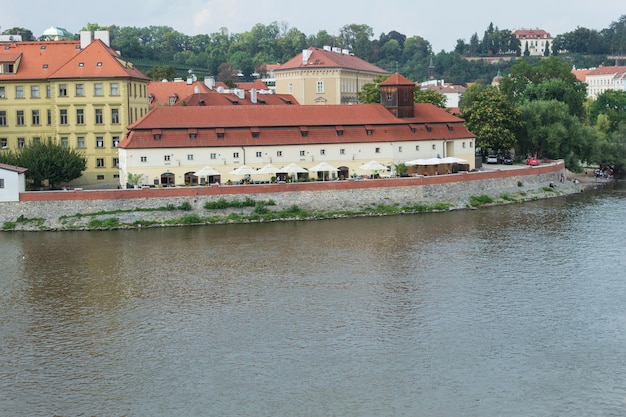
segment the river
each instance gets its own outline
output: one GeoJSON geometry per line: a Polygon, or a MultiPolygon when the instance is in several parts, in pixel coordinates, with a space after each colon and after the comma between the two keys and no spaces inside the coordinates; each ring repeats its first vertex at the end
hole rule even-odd
{"type": "Polygon", "coordinates": [[[0,233],[0,416],[57,417],[92,416],[571,416],[626,416],[626,187],[615,188],[526,203],[464,211],[398,216],[315,221],[90,232],[0,233]]]}

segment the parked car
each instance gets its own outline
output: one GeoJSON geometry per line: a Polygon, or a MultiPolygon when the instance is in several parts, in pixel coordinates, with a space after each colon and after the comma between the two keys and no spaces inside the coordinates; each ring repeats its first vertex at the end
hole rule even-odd
{"type": "Polygon", "coordinates": [[[501,160],[502,164],[508,165],[512,165],[513,164],[513,160],[511,156],[505,155],[506,156],[502,156],[501,160]]]}
{"type": "Polygon", "coordinates": [[[489,164],[496,164],[498,163],[498,159],[497,155],[488,155],[487,158],[486,163],[489,164]]]}
{"type": "Polygon", "coordinates": [[[526,164],[531,166],[535,166],[539,165],[539,163],[538,159],[534,157],[531,157],[526,160],[526,164]]]}

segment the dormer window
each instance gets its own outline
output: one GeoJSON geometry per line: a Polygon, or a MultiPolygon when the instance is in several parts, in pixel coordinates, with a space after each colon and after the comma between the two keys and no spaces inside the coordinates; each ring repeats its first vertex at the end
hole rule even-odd
{"type": "Polygon", "coordinates": [[[344,128],[341,126],[336,126],[336,132],[337,136],[343,136],[344,132],[344,128]]]}
{"type": "Polygon", "coordinates": [[[153,130],[152,133],[154,141],[160,141],[162,137],[162,131],[157,129],[158,130],[153,130]]]}
{"type": "Polygon", "coordinates": [[[370,125],[366,125],[365,127],[367,136],[372,136],[373,134],[373,127],[370,125]]]}
{"type": "Polygon", "coordinates": [[[41,45],[40,48],[40,50],[45,50],[46,49],[46,45],[41,45]]]}
{"type": "Polygon", "coordinates": [[[99,67],[103,66],[102,65],[102,62],[97,62],[96,66],[99,67]]]}
{"type": "Polygon", "coordinates": [[[253,138],[259,138],[260,134],[260,132],[259,128],[251,128],[251,133],[253,138]]]}
{"type": "Polygon", "coordinates": [[[148,98],[149,105],[150,104],[152,104],[155,98],[154,94],[150,94],[148,98]]]}
{"type": "Polygon", "coordinates": [[[173,94],[173,95],[169,97],[169,103],[170,105],[174,105],[177,101],[179,97],[178,94],[173,94]]]}
{"type": "Polygon", "coordinates": [[[80,67],[84,67],[84,63],[83,62],[79,62],[78,66],[80,67]]]}
{"type": "Polygon", "coordinates": [[[189,140],[197,140],[197,130],[195,129],[190,129],[188,133],[189,140]]]}
{"type": "Polygon", "coordinates": [[[307,137],[308,135],[308,128],[305,126],[300,126],[300,129],[301,137],[307,137]]]}
{"type": "Polygon", "coordinates": [[[224,139],[225,134],[225,130],[222,128],[217,128],[216,130],[216,134],[218,139],[224,139]]]}
{"type": "Polygon", "coordinates": [[[432,132],[432,126],[430,125],[425,125],[427,132],[432,132]]]}

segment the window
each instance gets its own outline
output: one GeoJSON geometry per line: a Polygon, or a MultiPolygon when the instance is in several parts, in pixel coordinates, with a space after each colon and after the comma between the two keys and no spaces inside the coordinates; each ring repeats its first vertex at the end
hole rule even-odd
{"type": "Polygon", "coordinates": [[[113,136],[112,139],[112,146],[113,148],[117,148],[119,145],[119,136],[113,136]]]}
{"type": "Polygon", "coordinates": [[[17,109],[16,114],[17,119],[16,124],[19,126],[23,126],[25,125],[24,112],[23,110],[18,110],[17,109]]]}
{"type": "Polygon", "coordinates": [[[16,98],[24,98],[24,87],[22,86],[16,86],[16,98]]]}
{"type": "Polygon", "coordinates": [[[5,188],[5,180],[2,178],[0,178],[0,188],[3,188],[1,189],[5,188]]]}
{"type": "Polygon", "coordinates": [[[118,96],[119,94],[119,84],[117,83],[111,83],[110,86],[110,95],[113,96],[118,96]]]}
{"type": "Polygon", "coordinates": [[[289,94],[293,94],[293,85],[294,84],[290,83],[288,85],[288,90],[289,94]]]}
{"type": "Polygon", "coordinates": [[[304,157],[306,156],[306,152],[303,150],[302,150],[300,152],[299,151],[300,157],[304,157]]]}
{"type": "Polygon", "coordinates": [[[102,83],[95,83],[94,86],[94,95],[97,96],[103,96],[103,87],[102,83]]]}
{"type": "Polygon", "coordinates": [[[31,111],[32,117],[32,124],[35,125],[39,125],[40,123],[40,114],[39,110],[33,110],[31,111]]]}
{"type": "Polygon", "coordinates": [[[187,156],[187,160],[192,161],[194,160],[194,155],[192,154],[188,154],[187,156]]]}
{"type": "Polygon", "coordinates": [[[68,137],[61,137],[60,141],[63,148],[68,148],[69,146],[69,141],[68,137]]]}
{"type": "Polygon", "coordinates": [[[339,152],[341,156],[342,155],[345,155],[345,149],[343,148],[341,148],[339,152]]]}
{"type": "Polygon", "coordinates": [[[85,148],[85,138],[81,136],[77,137],[77,148],[85,148]]]}
{"type": "Polygon", "coordinates": [[[103,168],[105,167],[105,163],[104,158],[96,158],[96,168],[103,168]]]}
{"type": "Polygon", "coordinates": [[[31,88],[31,98],[39,98],[39,86],[35,85],[32,85],[31,88]]]}
{"type": "Polygon", "coordinates": [[[0,98],[6,98],[6,90],[4,86],[0,86],[0,98]]]}
{"type": "Polygon", "coordinates": [[[189,140],[196,140],[197,138],[197,133],[189,133],[189,140]]]}
{"type": "Polygon", "coordinates": [[[326,153],[325,149],[320,149],[320,155],[326,155],[326,153]]]}
{"type": "Polygon", "coordinates": [[[324,82],[322,81],[317,81],[316,92],[319,94],[324,93],[324,82]]]}
{"type": "Polygon", "coordinates": [[[233,156],[234,159],[238,159],[240,155],[239,152],[235,152],[234,151],[233,156]]]}
{"type": "Polygon", "coordinates": [[[469,147],[472,148],[473,146],[473,142],[469,142],[469,147]]]}
{"type": "Polygon", "coordinates": [[[282,151],[277,151],[276,154],[277,157],[282,157],[283,155],[282,151]]]}
{"type": "Polygon", "coordinates": [[[51,85],[47,85],[46,88],[46,98],[50,98],[51,96],[51,85]]]}
{"type": "Polygon", "coordinates": [[[0,126],[6,126],[7,124],[7,122],[6,111],[2,110],[0,110],[0,126]]]}
{"type": "Polygon", "coordinates": [[[76,112],[76,124],[81,125],[85,124],[84,119],[84,109],[77,109],[76,112]]]}
{"type": "Polygon", "coordinates": [[[105,176],[100,174],[98,175],[97,176],[97,180],[104,180],[105,176]]]}
{"type": "Polygon", "coordinates": [[[53,110],[49,109],[47,111],[47,124],[50,125],[51,125],[52,121],[52,111],[53,110]]]}
{"type": "Polygon", "coordinates": [[[0,148],[4,149],[8,148],[8,139],[6,138],[0,138],[0,148]]]}
{"type": "Polygon", "coordinates": [[[114,108],[112,109],[111,110],[111,123],[114,124],[118,124],[120,123],[119,116],[119,109],[115,108],[114,108]]]}
{"type": "Polygon", "coordinates": [[[116,168],[119,167],[119,158],[117,157],[113,157],[112,160],[112,166],[116,168]]]}
{"type": "Polygon", "coordinates": [[[101,109],[95,109],[95,123],[98,124],[103,124],[103,110],[101,109]]]}
{"type": "Polygon", "coordinates": [[[434,143],[432,146],[432,150],[435,150],[436,149],[436,145],[434,143]]]}
{"type": "Polygon", "coordinates": [[[34,145],[35,144],[39,144],[40,142],[40,137],[33,137],[32,141],[34,145]]]}
{"type": "Polygon", "coordinates": [[[171,155],[164,155],[164,161],[168,162],[171,161],[171,155]]]}
{"type": "Polygon", "coordinates": [[[161,139],[161,135],[160,133],[157,133],[153,134],[153,137],[154,141],[160,141],[161,139]]]}
{"type": "Polygon", "coordinates": [[[76,84],[76,96],[79,97],[83,97],[84,95],[84,84],[80,83],[82,84],[76,84]]]}
{"type": "Polygon", "coordinates": [[[217,159],[217,154],[215,153],[210,153],[210,159],[214,160],[217,159]]]}
{"type": "Polygon", "coordinates": [[[257,158],[261,158],[262,157],[262,153],[261,151],[257,151],[255,155],[257,158]]]}
{"type": "Polygon", "coordinates": [[[62,109],[60,110],[60,114],[59,123],[62,125],[66,125],[68,124],[67,113],[67,109],[62,109]]]}
{"type": "Polygon", "coordinates": [[[23,149],[25,146],[25,138],[19,138],[17,139],[18,143],[18,147],[19,149],[23,149]]]}
{"type": "Polygon", "coordinates": [[[99,136],[97,137],[96,138],[96,148],[103,148],[104,146],[104,138],[100,136],[99,136]]]}
{"type": "Polygon", "coordinates": [[[147,156],[141,156],[140,159],[141,162],[147,162],[147,156]]]}
{"type": "Polygon", "coordinates": [[[462,147],[465,148],[466,148],[466,142],[462,142],[462,147]]]}
{"type": "Polygon", "coordinates": [[[375,153],[377,153],[377,154],[381,152],[381,151],[380,147],[376,147],[375,149],[375,153]]]}
{"type": "Polygon", "coordinates": [[[401,153],[402,153],[402,146],[399,146],[398,148],[398,152],[401,153]]]}
{"type": "Polygon", "coordinates": [[[66,97],[67,95],[67,84],[61,83],[63,84],[59,84],[59,96],[62,97],[66,97]]]}

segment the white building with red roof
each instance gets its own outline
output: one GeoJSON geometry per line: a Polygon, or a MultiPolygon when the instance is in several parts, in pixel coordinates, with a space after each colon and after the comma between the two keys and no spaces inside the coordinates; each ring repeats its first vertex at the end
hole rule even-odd
{"type": "Polygon", "coordinates": [[[454,157],[467,160],[469,169],[474,169],[475,135],[468,131],[462,120],[431,104],[413,104],[414,83],[396,74],[381,84],[383,104],[344,105],[186,106],[157,107],[139,121],[129,126],[129,133],[119,147],[121,177],[126,178],[128,174],[143,175],[144,184],[178,185],[195,183],[199,180],[192,174],[207,166],[219,172],[211,180],[224,183],[229,180],[238,181],[243,177],[231,172],[244,165],[257,169],[269,164],[280,168],[295,163],[308,170],[323,161],[337,168],[336,178],[347,178],[357,172],[359,167],[372,159],[389,166],[421,158],[454,157]]]}
{"type": "Polygon", "coordinates": [[[521,54],[524,55],[525,51],[528,50],[531,56],[542,56],[546,54],[546,50],[548,50],[548,54],[551,54],[551,50],[553,38],[547,31],[540,29],[519,29],[512,32],[520,41],[521,47],[521,54]]]}
{"type": "Polygon", "coordinates": [[[0,202],[19,201],[19,193],[25,191],[25,174],[28,170],[26,168],[0,163],[0,202]]]}
{"type": "Polygon", "coordinates": [[[583,81],[587,84],[587,96],[593,99],[595,99],[602,93],[609,90],[626,91],[626,66],[599,66],[601,67],[585,70],[574,70],[573,72],[579,79],[584,77],[583,81]]]}

